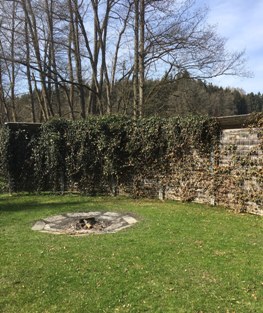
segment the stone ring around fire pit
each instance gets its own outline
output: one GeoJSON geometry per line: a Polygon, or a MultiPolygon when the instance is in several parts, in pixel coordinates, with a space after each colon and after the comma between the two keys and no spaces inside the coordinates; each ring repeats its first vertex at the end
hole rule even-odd
{"type": "Polygon", "coordinates": [[[109,233],[114,233],[121,230],[129,227],[138,222],[137,220],[129,214],[125,214],[113,212],[81,212],[79,213],[69,213],[48,217],[36,222],[33,226],[32,230],[57,234],[81,235],[109,233]]]}

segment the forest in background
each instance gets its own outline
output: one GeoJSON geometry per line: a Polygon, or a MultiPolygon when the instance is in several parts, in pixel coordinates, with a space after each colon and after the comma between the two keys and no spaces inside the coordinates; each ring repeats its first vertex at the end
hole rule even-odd
{"type": "Polygon", "coordinates": [[[175,115],[200,114],[215,116],[250,113],[256,111],[262,111],[262,94],[250,94],[246,95],[240,90],[223,89],[205,82],[211,78],[226,75],[250,76],[245,65],[245,51],[230,52],[226,48],[226,39],[217,35],[215,26],[207,24],[207,7],[198,5],[198,1],[192,0],[16,0],[0,2],[0,123],[11,121],[43,122],[55,117],[74,119],[85,118],[90,115],[119,114],[131,116],[135,118],[154,115],[167,116],[175,115]]]}
{"type": "MultiPolygon", "coordinates": [[[[260,93],[256,94],[252,93],[246,94],[241,90],[235,89],[218,87],[212,84],[198,80],[188,78],[177,80],[172,79],[160,85],[160,81],[156,81],[152,80],[145,83],[146,95],[151,96],[150,92],[154,87],[158,88],[157,94],[148,101],[144,109],[144,116],[147,117],[153,116],[168,117],[180,115],[180,116],[195,115],[207,115],[212,117],[236,115],[246,114],[256,112],[263,112],[263,95],[260,93]]],[[[127,81],[116,85],[116,90],[114,93],[114,97],[112,110],[112,114],[128,115],[132,116],[133,89],[131,82],[127,81]]],[[[17,121],[24,122],[32,122],[30,99],[29,93],[16,98],[16,107],[17,121]]],[[[66,99],[61,101],[61,115],[55,110],[55,116],[61,116],[69,119],[69,111],[66,99]]],[[[80,116],[80,109],[79,104],[75,105],[75,114],[77,120],[80,116]]],[[[37,118],[36,122],[42,122],[41,113],[36,105],[37,118]]],[[[34,91],[33,96],[36,100],[37,96],[34,91]]],[[[61,92],[61,99],[63,99],[63,92],[61,92]]],[[[58,108],[55,104],[54,109],[58,108]]]]}

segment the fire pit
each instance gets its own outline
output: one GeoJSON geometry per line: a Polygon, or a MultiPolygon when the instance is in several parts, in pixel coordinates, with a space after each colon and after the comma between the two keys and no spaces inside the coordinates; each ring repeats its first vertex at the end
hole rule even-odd
{"type": "Polygon", "coordinates": [[[75,228],[76,226],[76,230],[87,229],[91,229],[98,225],[99,225],[100,229],[104,228],[102,227],[104,226],[100,225],[102,223],[98,223],[94,217],[90,217],[92,218],[86,218],[88,219],[82,218],[77,222],[75,228]]]}
{"type": "Polygon", "coordinates": [[[128,214],[124,214],[113,212],[81,212],[79,213],[69,213],[48,217],[36,222],[33,226],[32,230],[57,234],[84,235],[86,235],[94,233],[98,234],[107,233],[114,233],[121,230],[129,227],[138,222],[135,218],[128,214]]]}

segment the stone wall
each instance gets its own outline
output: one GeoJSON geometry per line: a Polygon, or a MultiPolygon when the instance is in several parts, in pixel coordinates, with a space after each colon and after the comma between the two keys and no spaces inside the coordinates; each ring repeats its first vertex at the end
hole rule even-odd
{"type": "MultiPolygon", "coordinates": [[[[174,171],[176,175],[171,174],[166,185],[156,182],[151,181],[152,189],[152,195],[162,200],[167,199],[190,201],[224,206],[231,208],[239,212],[248,212],[263,215],[263,168],[262,137],[262,129],[244,128],[240,128],[240,123],[236,122],[231,130],[231,123],[227,129],[222,129],[219,151],[212,151],[210,164],[196,157],[196,163],[191,170],[184,169],[183,165],[175,167],[174,171]],[[183,173],[178,180],[178,171],[183,173]]],[[[147,192],[149,196],[149,183],[146,179],[143,187],[147,192]]]]}
{"type": "Polygon", "coordinates": [[[260,142],[257,129],[242,128],[244,129],[226,129],[222,130],[221,143],[221,149],[220,166],[231,166],[235,160],[233,160],[237,157],[245,157],[249,155],[254,162],[259,163],[261,159],[262,155],[262,151],[258,149],[260,142]]]}
{"type": "Polygon", "coordinates": [[[216,180],[217,188],[217,192],[216,196],[218,204],[234,208],[240,211],[244,210],[252,213],[263,214],[263,156],[261,142],[260,138],[262,130],[256,129],[244,128],[242,129],[224,129],[222,132],[219,162],[216,180]]]}

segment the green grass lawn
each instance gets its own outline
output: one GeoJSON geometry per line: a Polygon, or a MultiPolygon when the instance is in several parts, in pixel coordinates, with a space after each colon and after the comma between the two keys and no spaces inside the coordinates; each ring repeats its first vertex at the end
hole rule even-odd
{"type": "Polygon", "coordinates": [[[28,195],[13,196],[1,195],[0,200],[0,264],[1,268],[0,287],[0,312],[30,313],[45,312],[86,312],[90,313],[115,312],[143,312],[178,313],[251,312],[258,313],[263,311],[263,217],[248,215],[238,215],[221,208],[215,208],[194,204],[183,204],[171,201],[163,202],[151,200],[136,200],[125,198],[65,196],[44,195],[40,196],[28,195]],[[82,211],[103,211],[132,212],[140,222],[120,233],[78,237],[43,233],[32,231],[31,227],[36,220],[61,213],[82,211]]]}

